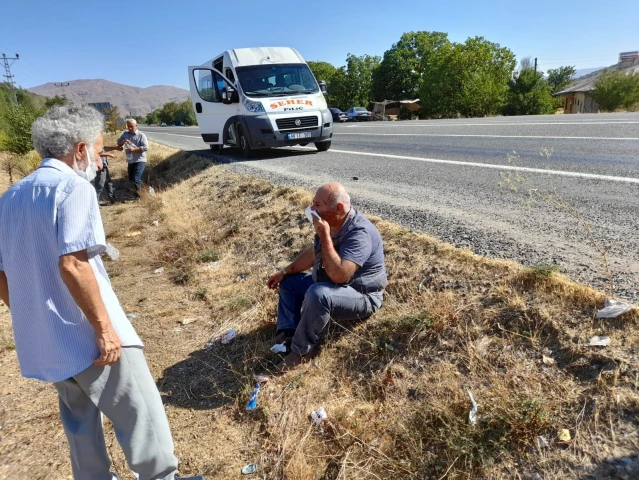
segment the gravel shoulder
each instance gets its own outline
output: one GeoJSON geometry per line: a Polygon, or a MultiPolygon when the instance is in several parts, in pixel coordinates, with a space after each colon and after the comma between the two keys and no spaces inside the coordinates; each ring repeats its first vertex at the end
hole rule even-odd
{"type": "MultiPolygon", "coordinates": [[[[281,149],[267,152],[250,161],[244,161],[234,149],[225,149],[223,154],[214,156],[206,150],[200,151],[234,171],[266,179],[278,185],[314,189],[327,181],[341,181],[352,194],[355,205],[364,211],[487,257],[512,259],[526,265],[555,265],[572,279],[603,289],[607,281],[598,251],[590,245],[588,235],[578,221],[564,211],[542,201],[529,205],[526,191],[535,187],[546,193],[554,189],[571,205],[576,208],[592,228],[592,233],[602,247],[610,247],[608,259],[614,278],[616,295],[632,302],[639,302],[639,246],[636,238],[638,198],[636,185],[600,180],[528,174],[516,193],[500,188],[500,172],[495,170],[335,152],[339,150],[486,162],[503,163],[508,153],[515,149],[521,153],[523,166],[527,166],[613,175],[636,176],[639,159],[636,148],[639,142],[616,142],[608,149],[595,140],[586,145],[572,143],[556,149],[550,161],[539,161],[538,148],[549,142],[524,139],[499,139],[488,145],[488,140],[474,141],[452,137],[437,138],[435,143],[425,143],[423,137],[339,136],[339,129],[332,150],[322,154],[305,150],[281,149]]],[[[587,118],[571,131],[565,124],[556,126],[560,135],[587,135],[636,136],[637,124],[625,123],[595,126],[590,124],[605,116],[587,118]]],[[[176,130],[185,136],[147,134],[155,141],[186,150],[200,150],[205,147],[199,137],[199,131],[176,130]]],[[[413,127],[409,131],[438,130],[476,133],[480,127],[448,126],[442,129],[413,127]]],[[[380,129],[345,125],[340,130],[345,132],[378,130],[396,132],[398,127],[380,129]]],[[[523,135],[528,126],[495,127],[523,135]]],[[[620,122],[635,121],[639,116],[609,117],[620,122]]],[[[543,134],[551,134],[550,125],[543,125],[543,134]]],[[[544,118],[535,118],[532,122],[542,122],[544,118]]],[[[482,132],[491,127],[481,126],[482,132]]]]}

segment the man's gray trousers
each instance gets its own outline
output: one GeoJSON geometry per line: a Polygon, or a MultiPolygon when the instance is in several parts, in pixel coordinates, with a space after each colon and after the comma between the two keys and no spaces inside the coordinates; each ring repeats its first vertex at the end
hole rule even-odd
{"type": "Polygon", "coordinates": [[[59,395],[59,405],[61,418],[70,447],[74,480],[109,480],[113,478],[109,470],[111,463],[108,456],[103,431],[101,413],[111,420],[118,440],[123,450],[130,468],[142,480],[172,480],[178,465],[168,421],[161,398],[144,356],[141,348],[129,347],[121,349],[121,357],[113,366],[99,367],[94,365],[67,380],[54,383],[59,395]]]}
{"type": "Polygon", "coordinates": [[[348,286],[325,282],[314,282],[311,274],[294,274],[284,279],[280,285],[277,326],[277,330],[290,329],[296,329],[292,342],[291,351],[304,356],[320,343],[320,335],[330,320],[344,321],[368,318],[375,311],[369,297],[348,286]]]}

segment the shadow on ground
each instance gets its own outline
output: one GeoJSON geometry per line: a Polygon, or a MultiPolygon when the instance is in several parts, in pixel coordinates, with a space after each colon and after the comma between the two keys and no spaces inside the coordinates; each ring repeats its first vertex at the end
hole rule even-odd
{"type": "Polygon", "coordinates": [[[246,334],[240,334],[228,344],[224,345],[218,340],[190,353],[187,358],[164,370],[157,383],[165,404],[169,404],[183,408],[204,409],[213,409],[230,404],[246,402],[255,383],[254,374],[271,375],[275,370],[275,366],[281,361],[280,357],[269,350],[274,332],[273,326],[264,326],[246,334]]]}

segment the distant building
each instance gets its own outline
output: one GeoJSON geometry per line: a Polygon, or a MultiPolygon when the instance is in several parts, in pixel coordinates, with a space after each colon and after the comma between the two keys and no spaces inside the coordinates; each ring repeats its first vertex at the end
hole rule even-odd
{"type": "MultiPolygon", "coordinates": [[[[109,102],[97,102],[95,103],[88,103],[88,105],[94,108],[100,112],[107,120],[108,116],[107,111],[112,108],[112,104],[109,102]]],[[[117,124],[119,127],[123,127],[125,125],[125,121],[119,116],[117,124]]]]}
{"type": "Polygon", "coordinates": [[[88,103],[88,105],[94,108],[104,115],[105,115],[105,118],[107,114],[106,112],[107,110],[112,108],[112,106],[110,102],[100,102],[96,103],[88,103]]]}
{"type": "MultiPolygon", "coordinates": [[[[594,89],[599,75],[593,75],[592,77],[579,80],[564,90],[554,94],[554,96],[560,96],[564,98],[564,114],[585,113],[597,113],[598,107],[596,103],[590,94],[594,89]]],[[[624,71],[628,74],[639,74],[639,51],[619,53],[619,63],[602,71],[602,72],[615,70],[624,71]]]]}

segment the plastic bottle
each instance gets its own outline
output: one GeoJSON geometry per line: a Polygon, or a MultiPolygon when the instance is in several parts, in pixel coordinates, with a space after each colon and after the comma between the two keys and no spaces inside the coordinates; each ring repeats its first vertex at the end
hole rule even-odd
{"type": "Polygon", "coordinates": [[[127,162],[132,162],[133,160],[133,152],[129,151],[128,149],[133,146],[131,142],[127,140],[124,145],[125,149],[126,158],[127,162]]]}
{"type": "Polygon", "coordinates": [[[249,411],[254,411],[257,407],[257,397],[259,393],[260,388],[260,384],[258,382],[250,396],[246,409],[249,411]]]}
{"type": "Polygon", "coordinates": [[[109,243],[107,243],[105,252],[113,261],[117,261],[119,257],[119,250],[109,243]]]}

